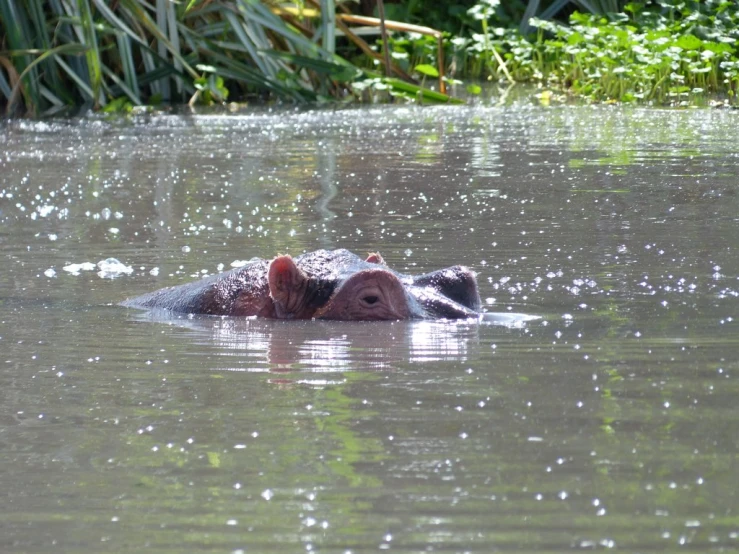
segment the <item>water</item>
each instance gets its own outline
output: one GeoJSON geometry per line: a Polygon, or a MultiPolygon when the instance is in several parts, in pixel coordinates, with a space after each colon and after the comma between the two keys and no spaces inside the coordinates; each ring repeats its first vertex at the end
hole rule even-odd
{"type": "Polygon", "coordinates": [[[466,107],[254,112],[230,115],[150,116],[124,121],[8,122],[0,130],[0,238],[0,552],[447,552],[619,550],[626,551],[733,551],[739,547],[738,454],[739,293],[738,114],[732,111],[686,111],[603,107],[466,107]],[[115,305],[129,296],[214,273],[240,260],[336,247],[380,252],[391,267],[412,274],[460,263],[476,269],[488,316],[481,322],[337,323],[194,318],[130,311],[115,305]]]}

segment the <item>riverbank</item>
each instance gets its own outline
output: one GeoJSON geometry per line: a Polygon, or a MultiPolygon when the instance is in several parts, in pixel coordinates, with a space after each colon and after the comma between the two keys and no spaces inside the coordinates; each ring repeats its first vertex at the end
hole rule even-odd
{"type": "Polygon", "coordinates": [[[496,0],[480,0],[474,5],[449,6],[447,15],[430,10],[420,15],[390,4],[388,19],[360,17],[337,10],[332,1],[306,2],[301,8],[246,0],[216,4],[195,0],[185,3],[122,0],[113,4],[92,0],[69,3],[9,0],[0,6],[0,106],[9,115],[44,115],[74,108],[129,112],[134,106],[168,104],[212,105],[229,101],[279,100],[298,103],[353,102],[380,102],[395,98],[426,103],[460,101],[445,91],[448,84],[474,95],[481,91],[475,80],[536,84],[542,89],[599,102],[643,102],[661,105],[704,105],[706,97],[718,95],[727,104],[735,104],[739,81],[739,5],[728,1],[636,3],[611,5],[619,13],[556,13],[568,23],[552,19],[546,9],[536,17],[506,13],[496,0]],[[422,24],[424,15],[430,24],[456,29],[443,32],[422,24]],[[390,16],[413,22],[391,22],[390,16]]]}

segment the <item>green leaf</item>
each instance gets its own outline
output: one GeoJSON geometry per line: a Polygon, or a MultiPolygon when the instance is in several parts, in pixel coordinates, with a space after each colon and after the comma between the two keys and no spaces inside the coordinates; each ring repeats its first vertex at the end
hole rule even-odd
{"type": "Polygon", "coordinates": [[[469,84],[465,87],[468,93],[473,95],[477,95],[481,94],[482,90],[482,89],[479,85],[475,84],[469,84]]]}
{"type": "Polygon", "coordinates": [[[164,44],[166,48],[173,56],[173,58],[181,64],[183,69],[194,78],[197,78],[197,74],[194,70],[181,55],[178,49],[173,46],[167,37],[151,18],[141,5],[135,0],[120,0],[120,4],[126,7],[136,18],[137,22],[150,32],[158,41],[164,44]]]}
{"type": "Polygon", "coordinates": [[[111,101],[104,107],[102,111],[108,113],[132,112],[132,106],[129,99],[125,97],[120,97],[111,101]]]}
{"type": "Polygon", "coordinates": [[[576,32],[571,33],[567,38],[567,43],[570,45],[574,45],[579,44],[585,41],[585,40],[584,36],[580,33],[576,32]]]}
{"type": "Polygon", "coordinates": [[[313,70],[319,73],[326,74],[339,81],[348,81],[357,77],[360,73],[356,67],[346,64],[341,64],[289,53],[273,50],[262,50],[258,53],[262,55],[278,58],[304,68],[313,70]]]}
{"type": "MultiPolygon", "coordinates": [[[[31,32],[31,26],[24,8],[25,3],[18,0],[0,0],[0,22],[4,22],[0,26],[7,33],[0,42],[4,47],[14,51],[30,50],[35,47],[33,40],[34,33],[31,32]]],[[[31,112],[35,112],[41,108],[42,98],[38,81],[38,71],[34,64],[32,71],[25,78],[25,82],[22,90],[27,104],[26,108],[31,112]]],[[[14,61],[15,68],[20,73],[26,74],[25,70],[34,59],[30,56],[25,56],[14,61]]],[[[11,111],[13,102],[9,102],[7,109],[11,111]]]]}
{"type": "Polygon", "coordinates": [[[103,73],[112,81],[116,84],[118,88],[124,92],[128,99],[138,105],[143,104],[138,93],[138,89],[129,87],[115,72],[110,70],[106,65],[102,65],[103,73]]]}
{"type": "MultiPolygon", "coordinates": [[[[43,62],[50,57],[58,57],[58,63],[63,64],[60,54],[76,54],[83,53],[87,50],[85,46],[74,43],[70,44],[65,44],[42,53],[41,55],[28,65],[20,75],[18,82],[13,90],[8,102],[8,110],[11,109],[15,96],[18,93],[18,89],[24,76],[35,68],[35,66],[43,62]]],[[[92,100],[92,91],[90,91],[90,97],[92,100]]],[[[24,54],[27,52],[20,52],[20,54],[24,54]]]]}
{"type": "Polygon", "coordinates": [[[437,69],[431,65],[427,64],[419,64],[414,67],[414,70],[424,75],[435,78],[439,78],[439,73],[437,69]]]}
{"type": "Polygon", "coordinates": [[[90,5],[86,0],[77,0],[77,8],[79,11],[79,21],[82,27],[82,34],[84,38],[84,43],[86,47],[86,54],[88,77],[93,96],[93,102],[97,105],[105,105],[105,100],[102,94],[102,72],[100,55],[98,47],[99,41],[90,5]]]}
{"type": "Polygon", "coordinates": [[[693,35],[684,35],[679,37],[675,44],[684,50],[696,50],[700,48],[702,44],[702,41],[693,35]]]}
{"type": "Polygon", "coordinates": [[[702,46],[704,49],[712,52],[716,54],[731,53],[733,50],[729,44],[723,43],[708,42],[704,42],[702,46]]]}
{"type": "MultiPolygon", "coordinates": [[[[402,92],[411,93],[416,97],[420,94],[424,101],[459,104],[465,103],[462,100],[448,96],[438,92],[426,89],[421,87],[396,78],[390,78],[388,77],[383,79],[383,82],[390,86],[394,90],[402,92]]],[[[373,75],[368,72],[368,74],[377,77],[379,75],[373,75]]]]}

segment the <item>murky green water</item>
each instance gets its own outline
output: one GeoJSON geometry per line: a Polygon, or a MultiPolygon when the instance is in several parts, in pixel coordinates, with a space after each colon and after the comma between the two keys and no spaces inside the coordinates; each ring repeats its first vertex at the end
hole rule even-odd
{"type": "Polygon", "coordinates": [[[383,108],[357,110],[260,112],[228,116],[153,116],[126,122],[10,122],[0,132],[0,552],[57,552],[553,552],[613,549],[632,552],[733,551],[739,548],[739,313],[739,149],[739,112],[569,107],[523,108],[383,108]],[[475,268],[488,311],[541,315],[538,321],[354,323],[165,318],[115,306],[126,297],[228,268],[236,260],[336,247],[381,252],[388,264],[404,272],[422,272],[457,263],[475,268]],[[130,273],[110,274],[77,266],[114,257],[130,268],[130,273]]]}

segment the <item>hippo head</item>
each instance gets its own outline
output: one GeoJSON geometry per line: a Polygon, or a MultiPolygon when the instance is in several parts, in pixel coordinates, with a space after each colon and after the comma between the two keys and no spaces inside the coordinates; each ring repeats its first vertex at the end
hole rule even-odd
{"type": "Polygon", "coordinates": [[[471,318],[479,316],[480,302],[475,274],[464,266],[455,266],[419,276],[405,275],[388,268],[379,254],[370,254],[365,260],[344,249],[330,250],[321,249],[296,256],[280,255],[269,261],[257,257],[241,267],[196,281],[155,291],[124,301],[123,306],[147,309],[164,309],[182,313],[222,316],[252,316],[279,319],[389,320],[423,318],[471,318]]]}
{"type": "Polygon", "coordinates": [[[323,266],[317,267],[314,260],[294,259],[286,255],[276,257],[269,263],[268,274],[269,291],[274,305],[275,317],[295,319],[315,318],[338,320],[392,320],[418,318],[463,318],[476,317],[481,305],[474,273],[467,268],[456,266],[416,277],[402,275],[388,268],[379,254],[371,254],[365,261],[345,251],[337,251],[337,256],[322,261],[323,266]]]}
{"type": "Polygon", "coordinates": [[[285,255],[274,258],[268,268],[268,282],[277,317],[300,319],[315,317],[325,319],[348,320],[382,320],[405,319],[412,317],[408,298],[403,284],[395,274],[371,260],[355,267],[355,271],[342,277],[335,274],[319,277],[310,274],[298,265],[290,256],[285,255]]]}

